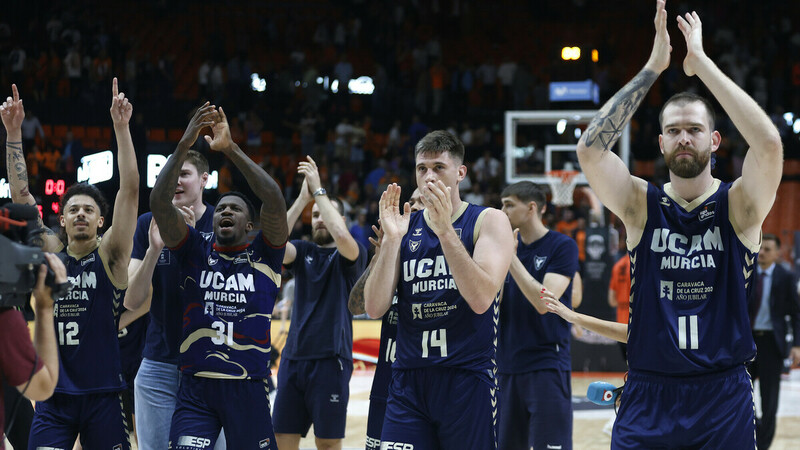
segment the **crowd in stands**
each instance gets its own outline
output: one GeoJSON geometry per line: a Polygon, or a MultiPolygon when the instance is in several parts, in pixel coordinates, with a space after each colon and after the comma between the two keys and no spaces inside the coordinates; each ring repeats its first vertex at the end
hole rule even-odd
{"type": "MultiPolygon", "coordinates": [[[[0,19],[0,87],[16,83],[25,97],[29,116],[22,127],[30,177],[72,176],[85,153],[109,147],[112,141],[103,107],[111,77],[116,76],[137,106],[131,126],[140,159],[154,142],[176,142],[190,110],[207,98],[230,112],[232,137],[255,159],[260,160],[284,187],[287,202],[295,199],[301,180],[295,176],[297,164],[307,154],[314,156],[331,191],[344,200],[354,231],[364,242],[377,218],[377,199],[387,183],[413,186],[413,144],[430,129],[445,128],[459,136],[466,145],[469,176],[460,186],[467,201],[497,206],[505,181],[503,147],[503,111],[510,110],[585,109],[597,107],[589,103],[550,104],[548,82],[591,78],[599,85],[602,103],[638,70],[637,62],[649,50],[650,26],[632,19],[651,14],[649,2],[610,10],[604,2],[545,2],[452,0],[379,2],[314,0],[305,2],[200,2],[159,0],[138,2],[26,2],[11,16],[0,19]],[[561,46],[574,43],[599,50],[599,61],[563,62],[559,57],[561,46]],[[349,94],[347,80],[370,75],[375,87],[371,95],[349,94]],[[613,16],[616,22],[633,24],[618,34],[607,34],[597,22],[613,16]],[[263,93],[253,89],[263,81],[263,93]]],[[[761,8],[737,8],[709,0],[692,2],[691,7],[703,12],[708,47],[725,71],[770,113],[784,138],[787,158],[800,158],[800,142],[783,113],[800,110],[800,25],[793,2],[761,1],[761,8]]],[[[657,146],[658,106],[675,91],[701,89],[697,81],[681,75],[680,58],[674,58],[632,123],[632,167],[653,182],[665,182],[666,172],[657,146]]],[[[725,139],[715,157],[715,175],[726,180],[739,175],[746,146],[725,117],[719,116],[717,125],[725,139]]],[[[573,208],[553,208],[550,224],[577,221],[586,227],[589,205],[579,200],[573,208]]],[[[225,164],[220,167],[220,191],[245,188],[240,175],[225,164]]],[[[677,14],[691,6],[684,2],[673,6],[677,14]]]]}

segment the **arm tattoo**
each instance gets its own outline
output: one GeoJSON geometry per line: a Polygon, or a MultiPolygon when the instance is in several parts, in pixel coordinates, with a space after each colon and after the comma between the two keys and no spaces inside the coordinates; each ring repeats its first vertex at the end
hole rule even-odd
{"type": "Polygon", "coordinates": [[[626,85],[610,99],[592,121],[584,134],[584,142],[587,147],[593,147],[599,140],[600,148],[604,151],[610,150],[614,145],[621,135],[624,128],[628,123],[652,85],[659,75],[647,69],[643,69],[626,85]]]}
{"type": "Polygon", "coordinates": [[[23,162],[18,162],[14,165],[18,179],[27,183],[28,181],[28,176],[26,166],[23,162]]]}
{"type": "MultiPolygon", "coordinates": [[[[21,143],[11,142],[7,142],[6,144],[8,148],[18,151],[22,152],[22,147],[21,143]]],[[[13,154],[15,155],[13,155],[15,159],[18,159],[20,155],[16,153],[13,154]]]]}
{"type": "Polygon", "coordinates": [[[371,263],[363,273],[351,290],[348,301],[348,310],[354,315],[365,314],[365,304],[364,291],[367,279],[369,275],[371,267],[371,263]]]}

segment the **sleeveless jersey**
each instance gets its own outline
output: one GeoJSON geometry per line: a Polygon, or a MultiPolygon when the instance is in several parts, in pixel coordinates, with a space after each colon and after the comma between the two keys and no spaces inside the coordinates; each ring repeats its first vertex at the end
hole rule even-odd
{"type": "MultiPolygon", "coordinates": [[[[408,232],[402,239],[400,253],[400,277],[397,288],[398,296],[398,322],[395,369],[409,369],[436,366],[444,366],[487,373],[492,378],[496,368],[495,359],[498,313],[498,301],[496,295],[492,307],[482,314],[475,314],[457,289],[444,255],[439,239],[426,222],[426,211],[412,213],[408,232]]],[[[487,208],[463,202],[452,224],[468,253],[472,255],[483,218],[487,208]]]]}
{"type": "Polygon", "coordinates": [[[183,329],[179,365],[182,372],[201,377],[235,379],[262,379],[269,376],[270,354],[271,349],[270,336],[271,317],[281,280],[281,266],[285,247],[271,247],[259,231],[251,244],[238,247],[220,247],[210,242],[197,230],[188,226],[187,238],[172,251],[182,265],[181,276],[179,281],[184,310],[183,329]]]}
{"type": "Polygon", "coordinates": [[[118,391],[125,387],[121,371],[120,353],[117,335],[118,320],[126,285],[119,285],[112,281],[107,263],[100,258],[99,246],[91,252],[80,258],[63,249],[68,279],[73,286],[71,292],[54,304],[55,333],[59,344],[60,369],[56,392],[75,395],[118,391]]]}
{"type": "Polygon", "coordinates": [[[396,301],[397,297],[395,296],[391,307],[382,319],[378,359],[369,398],[386,401],[388,397],[388,392],[392,374],[392,364],[396,356],[396,345],[398,314],[396,301]]]}
{"type": "Polygon", "coordinates": [[[662,191],[650,185],[647,192],[647,220],[641,240],[630,250],[631,280],[630,314],[628,334],[628,360],[630,369],[667,375],[695,375],[720,371],[742,364],[755,356],[755,347],[751,332],[747,306],[747,293],[752,286],[753,272],[759,246],[750,242],[740,233],[729,212],[729,184],[715,180],[709,190],[696,200],[688,203],[676,195],[668,183],[662,191]]]}

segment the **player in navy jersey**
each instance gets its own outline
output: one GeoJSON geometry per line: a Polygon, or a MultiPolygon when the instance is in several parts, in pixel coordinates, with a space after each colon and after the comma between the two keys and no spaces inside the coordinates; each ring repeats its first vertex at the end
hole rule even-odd
{"type": "MultiPolygon", "coordinates": [[[[71,186],[62,197],[60,222],[68,240],[64,257],[68,277],[74,286],[70,294],[56,302],[54,313],[61,365],[56,392],[49,400],[37,404],[29,442],[29,448],[71,448],[80,432],[80,442],[87,448],[129,448],[120,402],[120,392],[125,386],[122,375],[117,334],[123,293],[127,285],[127,268],[130,257],[138,199],[139,179],[135,154],[128,125],[133,107],[118,89],[116,77],[112,87],[112,104],[110,110],[117,142],[120,185],[114,205],[113,226],[100,238],[99,232],[104,224],[107,206],[102,194],[96,187],[82,183],[71,186]]],[[[35,204],[35,200],[28,190],[26,168],[20,151],[7,155],[13,202],[35,204]]],[[[63,244],[52,234],[47,234],[43,243],[45,250],[59,251],[63,244]]],[[[6,102],[14,114],[24,114],[15,85],[14,96],[6,102]]],[[[3,114],[7,129],[14,119],[3,114]]]]}
{"type": "Polygon", "coordinates": [[[500,329],[497,354],[500,401],[498,440],[500,449],[532,448],[537,449],[560,448],[565,450],[572,448],[572,413],[570,335],[569,324],[557,316],[547,314],[547,309],[540,292],[544,286],[567,307],[571,307],[573,275],[577,272],[579,263],[577,244],[572,238],[547,228],[541,221],[546,207],[546,197],[541,188],[529,181],[522,181],[506,187],[501,194],[503,209],[518,237],[516,254],[512,260],[500,307],[500,329]]]}
{"type": "MultiPolygon", "coordinates": [[[[136,377],[134,391],[138,414],[136,424],[139,445],[143,448],[167,448],[171,419],[174,411],[180,376],[178,357],[182,328],[183,308],[178,300],[180,290],[176,281],[180,274],[180,266],[177,260],[165,246],[149,211],[138,218],[129,270],[129,286],[125,296],[125,307],[134,310],[149,307],[150,323],[147,330],[142,362],[136,377]]],[[[205,157],[197,151],[189,150],[180,171],[172,203],[180,209],[186,221],[208,239],[212,239],[213,206],[203,201],[203,192],[208,180],[209,165],[205,157]]],[[[218,439],[216,449],[224,448],[224,439],[218,439]]]]}
{"type": "Polygon", "coordinates": [[[221,429],[225,429],[228,447],[238,449],[277,449],[270,417],[269,393],[266,380],[270,375],[270,335],[271,315],[280,285],[280,274],[288,228],[285,220],[286,206],[279,186],[262,168],[249,159],[232,140],[224,111],[206,103],[197,110],[171,158],[165,164],[150,196],[150,207],[161,237],[182,268],[177,282],[180,288],[183,308],[183,330],[180,348],[179,366],[182,372],[177,402],[170,431],[169,449],[205,449],[213,446],[221,429]],[[250,187],[262,202],[259,218],[260,230],[248,245],[248,234],[254,227],[255,209],[244,195],[234,192],[221,196],[213,212],[214,241],[210,241],[199,231],[186,223],[181,210],[172,202],[187,153],[202,129],[212,126],[213,138],[205,137],[211,150],[223,152],[244,175],[250,187]]]}
{"type": "Polygon", "coordinates": [[[419,141],[416,147],[416,178],[424,210],[412,214],[408,203],[400,210],[400,187],[392,183],[380,198],[380,217],[383,236],[381,248],[365,287],[365,308],[370,317],[382,317],[390,308],[393,295],[397,289],[398,323],[396,353],[381,440],[381,448],[496,448],[496,373],[495,354],[498,313],[498,297],[513,254],[513,238],[507,217],[500,210],[462,203],[457,186],[466,175],[463,143],[446,131],[433,131],[419,141]]]}
{"type": "Polygon", "coordinates": [[[687,76],[697,76],[719,102],[750,148],[744,160],[741,177],[729,184],[713,178],[709,161],[722,139],[714,128],[714,109],[705,98],[683,92],[668,99],[660,113],[659,145],[672,181],[659,189],[630,174],[626,165],[610,150],[659,74],[669,66],[671,48],[664,0],[657,1],[655,23],[656,34],[650,59],[638,75],[605,104],[580,139],[577,148],[578,159],[591,187],[604,204],[624,221],[632,270],[628,349],[629,373],[612,435],[612,448],[755,448],[753,388],[744,364],[755,356],[746,300],[760,243],[761,226],[774,201],[782,170],[782,145],[778,131],[758,104],[730,79],[706,56],[702,43],[702,24],[695,12],[676,18],[688,49],[682,65],[687,76]]]}
{"type": "Polygon", "coordinates": [[[341,447],[345,432],[350,379],[352,372],[352,316],[347,308],[347,299],[351,289],[366,266],[366,249],[353,238],[346,225],[340,200],[330,199],[321,184],[317,166],[310,156],[306,161],[300,162],[297,172],[305,177],[298,198],[287,213],[287,225],[292,228],[306,205],[313,200],[312,215],[312,242],[293,240],[287,244],[283,262],[294,273],[295,281],[294,305],[288,337],[282,351],[273,423],[281,450],[296,450],[313,422],[317,449],[337,449],[341,447]]]}
{"type": "MultiPolygon", "coordinates": [[[[397,331],[397,318],[396,295],[389,310],[382,318],[378,359],[371,388],[366,435],[366,450],[380,450],[380,439],[391,377],[391,366],[395,358],[395,346],[397,331]]],[[[376,238],[369,238],[375,247],[375,254],[362,275],[351,290],[348,302],[348,308],[353,315],[360,315],[365,313],[363,292],[366,281],[380,247],[382,232],[379,228],[373,225],[376,238]]],[[[422,210],[419,189],[415,189],[409,200],[410,212],[422,210]]]]}

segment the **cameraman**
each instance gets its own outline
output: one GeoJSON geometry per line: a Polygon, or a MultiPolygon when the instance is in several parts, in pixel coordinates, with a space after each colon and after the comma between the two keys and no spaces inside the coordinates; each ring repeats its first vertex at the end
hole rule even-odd
{"type": "MultiPolygon", "coordinates": [[[[0,375],[7,384],[14,386],[27,398],[37,401],[46,400],[52,395],[58,380],[59,371],[57,346],[53,319],[54,300],[51,295],[51,288],[44,283],[47,270],[46,265],[40,265],[36,286],[33,291],[35,316],[35,328],[32,346],[27,325],[19,311],[9,308],[0,309],[0,375]]],[[[45,253],[45,258],[55,274],[55,282],[60,284],[67,281],[65,266],[59,258],[51,253],[45,253]]],[[[4,420],[2,391],[0,393],[0,449],[4,448],[2,440],[4,420]]]]}

